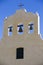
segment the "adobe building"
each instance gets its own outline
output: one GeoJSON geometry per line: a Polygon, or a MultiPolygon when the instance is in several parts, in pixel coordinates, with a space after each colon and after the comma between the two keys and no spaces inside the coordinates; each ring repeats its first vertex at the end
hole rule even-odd
{"type": "Polygon", "coordinates": [[[26,9],[19,9],[21,10],[17,10],[15,14],[5,18],[4,21],[4,28],[3,39],[1,40],[0,47],[0,65],[2,64],[3,65],[43,65],[43,40],[41,39],[40,26],[40,17],[38,13],[37,12],[35,13],[30,12],[26,12],[26,9]]]}

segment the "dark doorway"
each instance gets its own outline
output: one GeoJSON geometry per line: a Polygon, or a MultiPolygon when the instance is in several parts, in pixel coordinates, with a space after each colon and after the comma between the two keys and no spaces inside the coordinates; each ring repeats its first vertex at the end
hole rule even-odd
{"type": "Polygon", "coordinates": [[[16,51],[16,59],[23,59],[24,57],[24,48],[17,48],[16,51]]]}

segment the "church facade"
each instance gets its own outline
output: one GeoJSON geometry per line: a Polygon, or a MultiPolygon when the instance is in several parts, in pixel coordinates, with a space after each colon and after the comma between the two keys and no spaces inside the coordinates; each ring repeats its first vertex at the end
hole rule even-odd
{"type": "Polygon", "coordinates": [[[8,17],[7,19],[7,16],[4,20],[4,26],[3,39],[1,40],[0,47],[0,63],[6,65],[43,65],[43,40],[41,39],[40,26],[40,17],[38,13],[36,12],[37,13],[28,12],[27,13],[25,9],[20,9],[19,11],[18,9],[14,15],[8,17]]]}

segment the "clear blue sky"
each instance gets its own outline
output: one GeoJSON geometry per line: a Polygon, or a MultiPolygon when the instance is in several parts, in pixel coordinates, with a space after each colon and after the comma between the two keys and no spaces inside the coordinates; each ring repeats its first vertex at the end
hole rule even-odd
{"type": "Polygon", "coordinates": [[[16,12],[17,9],[19,9],[18,5],[21,1],[24,5],[24,9],[25,7],[28,12],[36,12],[36,10],[39,14],[41,19],[40,23],[41,22],[40,26],[41,24],[41,33],[43,37],[43,0],[0,0],[0,37],[1,39],[3,37],[3,33],[4,29],[3,31],[4,21],[4,17],[9,16],[16,12]]]}

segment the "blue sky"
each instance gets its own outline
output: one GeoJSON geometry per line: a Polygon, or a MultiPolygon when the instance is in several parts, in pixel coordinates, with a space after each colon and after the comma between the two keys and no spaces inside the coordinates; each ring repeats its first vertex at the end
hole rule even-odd
{"type": "Polygon", "coordinates": [[[36,10],[38,12],[40,16],[40,20],[41,24],[40,23],[41,27],[41,33],[43,38],[43,0],[0,0],[0,40],[3,36],[3,33],[4,29],[3,31],[4,22],[4,18],[7,16],[9,16],[15,13],[17,9],[18,11],[19,7],[18,6],[20,2],[24,4],[24,8],[29,12],[34,12],[35,14],[36,10]]]}

